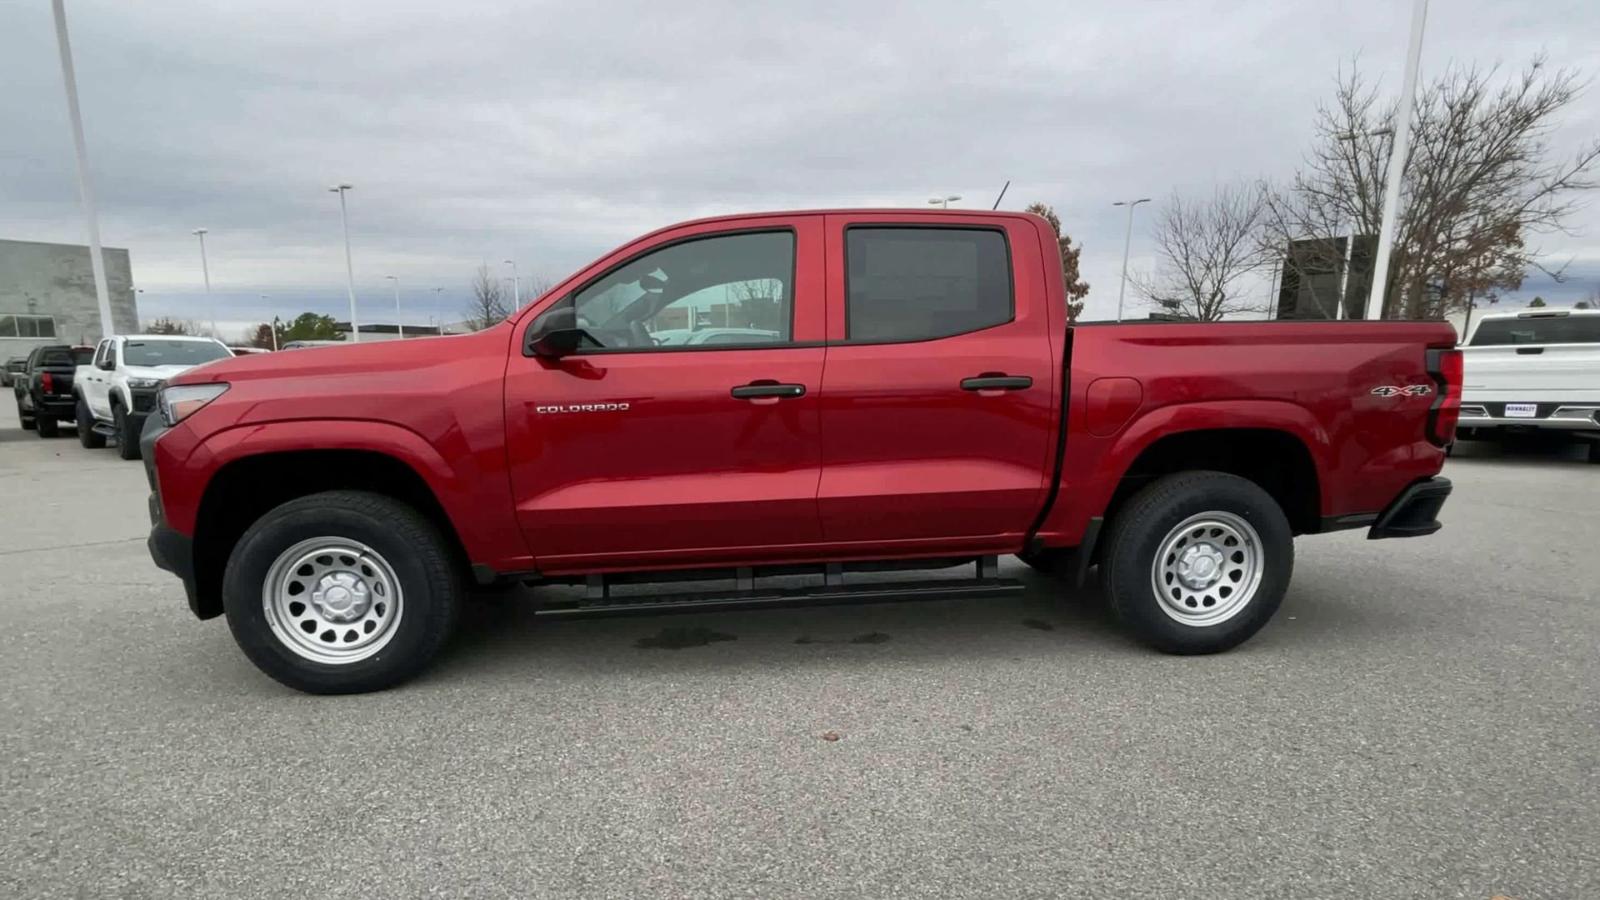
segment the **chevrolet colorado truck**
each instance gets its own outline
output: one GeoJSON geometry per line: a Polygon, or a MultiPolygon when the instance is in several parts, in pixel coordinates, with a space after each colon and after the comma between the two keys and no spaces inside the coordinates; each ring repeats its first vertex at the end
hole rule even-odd
{"type": "Polygon", "coordinates": [[[139,436],[145,420],[154,409],[157,391],[169,378],[203,363],[233,357],[225,345],[213,338],[167,335],[124,335],[101,339],[90,362],[77,368],[74,381],[76,427],[81,445],[88,449],[103,447],[108,436],[114,439],[122,459],[139,459],[139,436]]]}
{"type": "Polygon", "coordinates": [[[34,348],[25,359],[23,368],[14,379],[13,388],[17,404],[18,418],[23,429],[36,429],[40,437],[49,438],[58,435],[60,421],[72,421],[75,415],[73,385],[76,366],[87,362],[92,355],[92,348],[63,345],[47,345],[34,348]]]}
{"type": "Polygon", "coordinates": [[[1468,440],[1493,440],[1510,435],[1538,433],[1588,441],[1589,461],[1600,463],[1600,310],[1545,309],[1484,315],[1464,349],[1462,405],[1459,436],[1468,440]]]}
{"type": "Polygon", "coordinates": [[[266,674],[299,690],[327,693],[378,690],[416,674],[446,641],[469,584],[562,583],[582,589],[535,591],[540,614],[567,615],[1004,594],[1024,586],[999,574],[1001,553],[1074,580],[1095,564],[1109,603],[1136,638],[1183,655],[1227,650],[1261,629],[1281,603],[1292,575],[1295,536],[1362,527],[1373,539],[1431,534],[1451,485],[1439,475],[1458,415],[1461,361],[1448,323],[1379,322],[1069,325],[1055,235],[1045,221],[1027,214],[848,210],[730,216],[676,225],[639,238],[587,266],[499,325],[471,335],[337,347],[226,360],[171,378],[142,437],[153,524],[148,546],[157,565],[181,577],[193,612],[202,619],[224,614],[240,649],[266,674]],[[709,322],[744,339],[701,343],[679,339],[709,322]],[[725,588],[674,591],[716,579],[725,588]]]}

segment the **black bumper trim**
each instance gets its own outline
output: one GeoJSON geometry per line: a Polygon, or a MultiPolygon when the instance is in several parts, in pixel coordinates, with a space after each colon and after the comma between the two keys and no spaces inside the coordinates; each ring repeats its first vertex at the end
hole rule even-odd
{"type": "Polygon", "coordinates": [[[1367,535],[1368,539],[1379,539],[1424,536],[1435,533],[1443,527],[1436,517],[1454,488],[1449,480],[1440,476],[1415,482],[1408,487],[1380,513],[1367,535]]]}
{"type": "MultiPolygon", "coordinates": [[[[156,566],[178,576],[184,585],[188,605],[197,618],[206,619],[220,614],[220,609],[209,608],[201,603],[198,593],[194,564],[193,543],[192,539],[162,524],[155,524],[147,540],[147,547],[156,566]]],[[[152,504],[156,502],[152,494],[152,504]]],[[[217,607],[215,603],[208,607],[217,607]]]]}

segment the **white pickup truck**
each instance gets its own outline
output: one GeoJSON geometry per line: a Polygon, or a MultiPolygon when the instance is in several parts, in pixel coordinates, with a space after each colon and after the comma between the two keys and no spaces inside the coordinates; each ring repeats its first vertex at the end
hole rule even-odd
{"type": "Polygon", "coordinates": [[[1464,381],[1457,438],[1471,440],[1490,440],[1516,433],[1559,434],[1589,441],[1589,461],[1600,462],[1600,310],[1541,309],[1485,315],[1463,349],[1464,381]]]}
{"type": "Polygon", "coordinates": [[[91,363],[76,368],[72,387],[76,396],[76,425],[81,445],[87,448],[104,447],[107,437],[115,438],[120,456],[125,459],[139,459],[139,436],[146,418],[155,409],[156,395],[168,378],[204,363],[233,356],[230,350],[219,341],[210,338],[162,335],[121,335],[100,340],[91,363]]]}

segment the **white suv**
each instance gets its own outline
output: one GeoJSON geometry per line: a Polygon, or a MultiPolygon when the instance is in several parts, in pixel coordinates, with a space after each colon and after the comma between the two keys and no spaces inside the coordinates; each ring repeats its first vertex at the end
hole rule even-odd
{"type": "Polygon", "coordinates": [[[146,418],[155,408],[156,394],[168,378],[204,363],[233,356],[222,342],[209,338],[165,335],[123,335],[100,340],[91,363],[77,367],[72,388],[77,397],[76,408],[77,432],[84,448],[103,447],[107,437],[115,437],[121,458],[139,458],[139,436],[146,418]]]}
{"type": "Polygon", "coordinates": [[[1516,432],[1559,433],[1590,440],[1589,460],[1600,463],[1600,310],[1540,309],[1484,316],[1463,349],[1464,380],[1458,436],[1463,439],[1489,439],[1516,432]]]}

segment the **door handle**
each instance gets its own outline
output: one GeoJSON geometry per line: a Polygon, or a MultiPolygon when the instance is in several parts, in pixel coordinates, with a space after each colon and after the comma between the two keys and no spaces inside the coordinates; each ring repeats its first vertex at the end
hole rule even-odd
{"type": "Polygon", "coordinates": [[[1012,376],[1001,374],[986,373],[982,375],[963,379],[960,383],[961,389],[969,391],[1010,391],[1027,389],[1033,385],[1033,379],[1029,376],[1012,376]]]}
{"type": "Polygon", "coordinates": [[[804,384],[782,383],[770,380],[758,380],[745,385],[733,387],[729,392],[732,397],[738,399],[775,401],[776,399],[802,397],[806,392],[804,384]]]}

